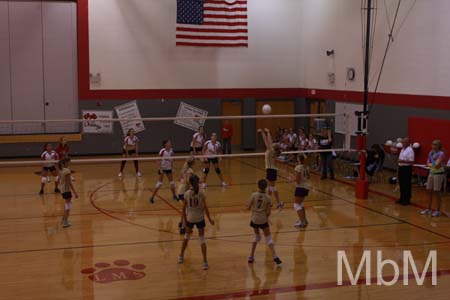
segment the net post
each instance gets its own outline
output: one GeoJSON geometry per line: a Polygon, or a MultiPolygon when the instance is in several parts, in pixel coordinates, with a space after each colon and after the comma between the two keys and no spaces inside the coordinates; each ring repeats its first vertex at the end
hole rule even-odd
{"type": "MultiPolygon", "coordinates": [[[[367,179],[366,172],[366,159],[367,137],[367,133],[362,130],[358,130],[361,128],[358,128],[357,137],[357,143],[356,148],[359,154],[360,166],[359,173],[360,175],[356,182],[355,190],[355,194],[356,198],[363,199],[368,199],[369,183],[367,179]]],[[[362,113],[359,119],[363,118],[362,113]]],[[[361,124],[361,121],[358,123],[361,124]]]]}

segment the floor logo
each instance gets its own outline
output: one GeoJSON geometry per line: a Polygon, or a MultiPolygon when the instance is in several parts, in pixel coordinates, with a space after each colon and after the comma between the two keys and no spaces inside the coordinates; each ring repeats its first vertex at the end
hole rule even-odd
{"type": "Polygon", "coordinates": [[[98,283],[109,283],[117,281],[137,280],[142,279],[146,274],[142,271],[147,267],[142,264],[136,264],[130,265],[130,262],[126,260],[117,260],[112,263],[113,264],[101,262],[95,264],[95,269],[94,267],[81,270],[81,274],[91,274],[87,277],[91,280],[98,283]]]}

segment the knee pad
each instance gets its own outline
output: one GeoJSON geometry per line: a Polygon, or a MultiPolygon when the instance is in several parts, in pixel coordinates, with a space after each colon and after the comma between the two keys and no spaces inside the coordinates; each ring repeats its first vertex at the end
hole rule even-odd
{"type": "Polygon", "coordinates": [[[170,187],[175,187],[175,182],[173,181],[170,182],[170,187]]]}
{"type": "Polygon", "coordinates": [[[259,243],[261,240],[261,235],[258,234],[257,236],[256,234],[253,242],[255,243],[259,243]]]}
{"type": "Polygon", "coordinates": [[[201,245],[205,244],[206,242],[205,238],[206,237],[203,236],[199,237],[199,241],[201,245]]]}
{"type": "Polygon", "coordinates": [[[277,188],[274,186],[269,186],[268,189],[271,193],[272,191],[272,193],[277,191],[277,188]]]}
{"type": "Polygon", "coordinates": [[[300,211],[304,209],[304,205],[303,203],[299,204],[298,203],[294,203],[294,207],[295,211],[300,211]]]}
{"type": "Polygon", "coordinates": [[[267,245],[272,245],[273,243],[273,241],[270,235],[265,237],[267,245]]]}
{"type": "Polygon", "coordinates": [[[69,202],[70,203],[66,203],[65,206],[65,210],[70,210],[72,206],[73,205],[69,202]]]}
{"type": "Polygon", "coordinates": [[[204,168],[203,171],[204,174],[208,174],[210,170],[209,168],[204,168]]]}
{"type": "Polygon", "coordinates": [[[215,168],[215,172],[219,175],[221,174],[221,169],[219,168],[215,168]]]}
{"type": "Polygon", "coordinates": [[[41,179],[41,183],[47,183],[47,177],[42,176],[41,179]]]}
{"type": "Polygon", "coordinates": [[[163,184],[162,182],[158,181],[156,184],[155,188],[159,189],[163,184]]]}
{"type": "Polygon", "coordinates": [[[59,182],[60,178],[59,174],[58,176],[55,177],[55,181],[58,182],[59,182]]]}
{"type": "Polygon", "coordinates": [[[186,240],[190,240],[190,234],[186,233],[185,232],[184,239],[186,240]]]}

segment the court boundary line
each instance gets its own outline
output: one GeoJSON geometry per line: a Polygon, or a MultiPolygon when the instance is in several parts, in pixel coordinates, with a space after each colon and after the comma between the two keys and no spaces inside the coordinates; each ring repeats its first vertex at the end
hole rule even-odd
{"type": "MultiPolygon", "coordinates": [[[[337,282],[330,281],[330,282],[315,283],[309,284],[297,285],[285,287],[266,288],[260,289],[250,289],[234,292],[215,294],[191,296],[184,297],[172,298],[169,300],[211,300],[234,299],[259,296],[277,295],[282,294],[303,292],[305,291],[320,290],[336,288],[352,287],[350,280],[342,281],[342,285],[338,285],[337,282]]],[[[450,275],[450,269],[436,271],[436,276],[439,277],[450,275]]],[[[366,278],[359,278],[355,286],[364,286],[366,282],[366,278]]],[[[393,275],[389,276],[383,276],[384,279],[388,281],[393,279],[393,275]]],[[[432,272],[427,272],[425,276],[427,278],[432,277],[432,272]]],[[[371,282],[377,282],[377,277],[371,277],[371,282]]],[[[400,274],[398,280],[401,281],[406,277],[400,274]]],[[[410,274],[407,279],[414,279],[414,274],[410,274]]]]}
{"type": "MultiPolygon", "coordinates": [[[[164,243],[181,242],[181,239],[172,239],[168,240],[143,241],[122,243],[106,244],[97,244],[83,245],[68,247],[47,248],[7,251],[0,252],[0,255],[13,254],[37,252],[55,251],[71,249],[97,248],[121,246],[141,245],[150,244],[164,243]]],[[[314,231],[326,231],[358,228],[390,226],[395,225],[402,225],[405,223],[382,223],[378,224],[371,224],[354,226],[336,227],[332,227],[313,229],[280,231],[276,234],[287,234],[314,231]]],[[[228,238],[249,236],[249,237],[254,235],[250,232],[249,234],[233,235],[229,235],[221,237],[207,237],[206,240],[217,241],[221,241],[220,238],[228,238]]],[[[306,245],[302,245],[302,247],[313,248],[344,248],[355,247],[354,245],[350,246],[339,245],[339,246],[306,245]]],[[[450,241],[432,242],[426,244],[422,243],[418,244],[400,245],[395,245],[395,247],[411,246],[438,245],[450,243],[450,241]]],[[[199,238],[194,238],[191,240],[195,240],[199,238]]],[[[230,243],[235,241],[226,241],[230,243]]],[[[252,243],[251,242],[244,242],[246,243],[252,243]]]]}

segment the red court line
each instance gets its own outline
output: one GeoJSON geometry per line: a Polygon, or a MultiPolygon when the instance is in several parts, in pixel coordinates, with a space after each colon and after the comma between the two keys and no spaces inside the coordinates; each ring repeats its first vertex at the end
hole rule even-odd
{"type": "MultiPolygon", "coordinates": [[[[314,283],[287,287],[279,287],[256,290],[247,290],[227,293],[219,294],[214,294],[199,296],[194,296],[175,298],[171,300],[210,300],[233,299],[239,298],[260,296],[275,295],[298,292],[315,290],[319,290],[335,288],[348,287],[353,286],[349,280],[347,281],[343,281],[343,285],[338,285],[337,282],[314,283]]],[[[437,277],[446,276],[450,275],[450,269],[435,272],[437,277]]],[[[356,286],[366,285],[366,281],[364,278],[357,281],[356,286]]],[[[372,285],[376,285],[377,277],[371,278],[372,285]]],[[[386,276],[383,280],[389,281],[394,277],[392,276],[386,276]]],[[[432,272],[427,272],[425,277],[429,278],[432,276],[432,272]]],[[[398,280],[402,281],[405,276],[400,275],[398,280]]],[[[410,279],[414,279],[414,275],[412,274],[407,277],[410,279]]]]}
{"type": "MultiPolygon", "coordinates": [[[[160,199],[164,202],[171,208],[176,211],[179,215],[183,215],[182,214],[181,210],[180,210],[169,202],[169,201],[162,197],[157,194],[154,196],[160,199]]],[[[154,190],[150,188],[147,189],[153,194],[154,192],[154,190]]]]}
{"type": "Polygon", "coordinates": [[[172,234],[179,234],[166,230],[156,229],[130,221],[118,217],[96,205],[94,197],[97,192],[104,187],[112,183],[109,182],[99,186],[90,194],[90,202],[93,207],[98,211],[103,214],[113,219],[139,227],[146,229],[152,230],[153,231],[164,232],[172,234]]]}

